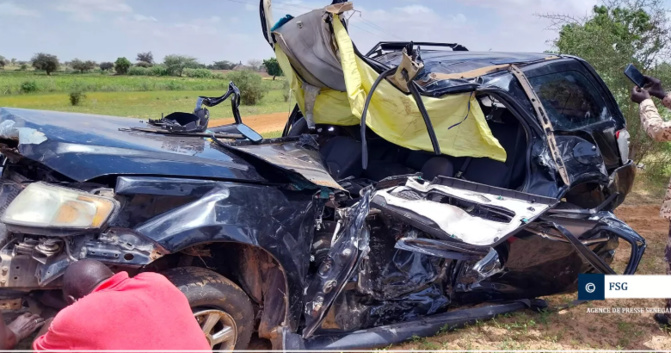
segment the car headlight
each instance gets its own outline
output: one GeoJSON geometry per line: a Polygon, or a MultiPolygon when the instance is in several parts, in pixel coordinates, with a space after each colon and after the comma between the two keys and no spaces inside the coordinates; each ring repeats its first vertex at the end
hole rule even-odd
{"type": "Polygon", "coordinates": [[[88,229],[99,229],[109,218],[115,209],[117,204],[115,200],[90,194],[82,191],[55,186],[40,182],[29,184],[10,204],[1,219],[2,222],[11,225],[41,228],[88,229]]]}

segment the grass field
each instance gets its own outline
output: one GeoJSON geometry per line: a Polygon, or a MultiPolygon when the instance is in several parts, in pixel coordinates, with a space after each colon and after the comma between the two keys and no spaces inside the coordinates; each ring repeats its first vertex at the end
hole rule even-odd
{"type": "MultiPolygon", "coordinates": [[[[0,71],[0,107],[8,107],[75,112],[140,118],[144,119],[151,118],[155,119],[176,111],[193,112],[197,96],[220,96],[227,90],[229,81],[225,79],[200,79],[181,77],[117,76],[96,73],[88,74],[75,74],[55,73],[51,76],[31,71],[0,71]],[[84,89],[87,98],[80,105],[74,106],[70,104],[68,93],[71,88],[75,84],[84,89]],[[33,80],[39,89],[37,93],[21,93],[21,84],[33,80]]],[[[287,112],[292,108],[290,102],[285,102],[281,80],[263,80],[268,92],[258,105],[240,107],[242,117],[287,112]]],[[[230,103],[224,102],[218,106],[210,109],[212,119],[228,118],[232,117],[230,103]]]]}
{"type": "MultiPolygon", "coordinates": [[[[164,91],[142,92],[98,92],[86,93],[86,98],[80,106],[71,106],[67,93],[33,94],[27,94],[7,96],[0,96],[0,107],[12,107],[32,109],[62,111],[143,118],[160,118],[161,114],[167,114],[178,111],[185,112],[192,112],[195,106],[196,99],[199,95],[212,96],[218,96],[226,92],[222,89],[216,90],[164,91]]],[[[240,106],[241,116],[265,114],[286,111],[290,110],[290,103],[284,101],[282,90],[270,90],[258,105],[252,106],[240,106]]],[[[209,108],[212,119],[232,117],[230,103],[226,101],[215,107],[209,108]]]]}
{"type": "MultiPolygon", "coordinates": [[[[148,91],[161,91],[226,89],[229,81],[225,79],[203,79],[182,77],[124,76],[118,76],[98,73],[80,74],[68,74],[57,72],[49,76],[41,72],[25,71],[0,71],[0,96],[26,93],[22,86],[26,83],[30,84],[34,82],[36,92],[44,93],[67,92],[75,85],[88,92],[148,91]]],[[[282,87],[279,81],[265,80],[266,84],[276,87],[282,87]]]]}

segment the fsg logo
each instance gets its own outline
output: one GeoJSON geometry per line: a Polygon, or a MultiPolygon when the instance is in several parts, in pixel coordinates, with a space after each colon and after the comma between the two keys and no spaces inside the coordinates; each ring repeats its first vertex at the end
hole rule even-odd
{"type": "Polygon", "coordinates": [[[628,290],[628,283],[626,282],[610,282],[609,285],[609,290],[612,291],[624,291],[628,290]]]}

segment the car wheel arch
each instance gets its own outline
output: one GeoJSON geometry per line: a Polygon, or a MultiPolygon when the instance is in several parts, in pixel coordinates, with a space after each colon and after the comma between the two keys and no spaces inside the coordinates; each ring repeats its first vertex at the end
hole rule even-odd
{"type": "Polygon", "coordinates": [[[177,267],[193,266],[206,268],[226,277],[241,288],[248,295],[254,306],[255,316],[259,319],[255,327],[260,338],[271,340],[277,336],[272,332],[279,326],[291,326],[290,303],[287,274],[282,265],[268,250],[255,245],[237,242],[223,241],[196,244],[180,250],[168,256],[177,262],[177,267]],[[281,314],[277,314],[277,306],[282,306],[281,314]],[[274,308],[273,312],[264,311],[264,308],[274,308]]]}

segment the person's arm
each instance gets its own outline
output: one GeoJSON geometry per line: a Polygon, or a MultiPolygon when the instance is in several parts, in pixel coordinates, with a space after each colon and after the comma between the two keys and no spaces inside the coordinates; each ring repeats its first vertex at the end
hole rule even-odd
{"type": "Polygon", "coordinates": [[[665,122],[661,117],[651,98],[649,93],[646,89],[642,89],[638,87],[634,87],[631,94],[631,100],[634,102],[639,104],[639,112],[642,126],[648,136],[657,141],[671,141],[671,122],[665,122]]]}
{"type": "Polygon", "coordinates": [[[657,141],[671,141],[671,122],[665,122],[661,117],[656,107],[651,99],[646,99],[641,103],[639,108],[641,123],[648,136],[657,141]]]}

